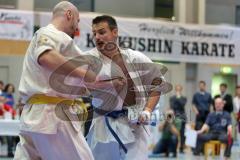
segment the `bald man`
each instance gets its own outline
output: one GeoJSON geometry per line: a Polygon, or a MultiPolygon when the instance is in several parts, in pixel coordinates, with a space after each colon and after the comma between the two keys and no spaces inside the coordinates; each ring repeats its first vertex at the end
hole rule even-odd
{"type": "Polygon", "coordinates": [[[203,144],[211,140],[218,140],[226,144],[225,152],[224,153],[225,159],[229,159],[231,155],[232,139],[232,125],[231,118],[230,114],[226,111],[223,110],[224,106],[224,102],[222,98],[219,97],[214,100],[215,110],[214,112],[208,114],[206,121],[200,130],[197,131],[198,135],[196,148],[194,152],[195,155],[199,155],[199,154],[203,147],[203,144]]]}
{"type": "Polygon", "coordinates": [[[73,41],[74,34],[78,28],[78,24],[80,19],[78,10],[72,3],[64,1],[58,3],[53,10],[53,16],[50,24],[40,29],[35,33],[27,51],[24,61],[22,74],[19,87],[19,91],[25,104],[22,112],[21,123],[20,142],[18,143],[14,159],[19,160],[36,160],[40,159],[45,160],[92,160],[93,158],[91,151],[89,148],[81,131],[81,127],[82,123],[79,121],[72,121],[71,116],[63,109],[58,110],[65,120],[57,116],[55,111],[57,107],[59,107],[55,101],[62,98],[70,100],[80,96],[78,95],[71,95],[71,93],[63,93],[56,91],[56,87],[63,87],[61,86],[51,86],[49,81],[52,74],[58,67],[62,66],[62,74],[68,75],[67,71],[73,71],[71,74],[75,78],[82,78],[84,77],[92,82],[95,78],[94,74],[80,68],[76,68],[74,72],[71,64],[61,66],[67,62],[67,57],[73,57],[79,55],[80,51],[73,41]],[[38,94],[37,101],[34,100],[38,94]]]}

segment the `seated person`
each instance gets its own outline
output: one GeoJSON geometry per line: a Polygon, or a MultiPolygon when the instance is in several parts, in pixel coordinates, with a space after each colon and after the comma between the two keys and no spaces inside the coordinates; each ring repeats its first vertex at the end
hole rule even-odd
{"type": "Polygon", "coordinates": [[[5,117],[3,117],[4,115],[4,110],[5,112],[4,107],[5,109],[4,105],[6,101],[6,100],[1,94],[0,97],[0,119],[5,117]]]}
{"type": "Polygon", "coordinates": [[[181,121],[180,121],[177,119],[175,119],[173,110],[167,110],[164,119],[165,117],[164,122],[159,125],[159,131],[162,131],[162,136],[161,138],[156,145],[153,150],[153,154],[158,154],[165,153],[166,157],[168,157],[169,153],[173,153],[173,157],[176,157],[177,155],[177,151],[178,137],[180,133],[179,132],[181,125],[181,121]]]}
{"type": "Polygon", "coordinates": [[[223,111],[224,103],[223,99],[219,97],[220,98],[216,98],[214,102],[215,106],[215,111],[211,113],[208,115],[205,123],[200,130],[197,131],[198,135],[197,142],[197,146],[194,152],[195,155],[198,155],[203,147],[204,143],[211,140],[218,140],[226,144],[226,147],[224,155],[226,159],[231,156],[232,138],[232,129],[231,118],[230,114],[226,111],[223,111]],[[209,132],[205,133],[203,133],[207,131],[209,132]]]}

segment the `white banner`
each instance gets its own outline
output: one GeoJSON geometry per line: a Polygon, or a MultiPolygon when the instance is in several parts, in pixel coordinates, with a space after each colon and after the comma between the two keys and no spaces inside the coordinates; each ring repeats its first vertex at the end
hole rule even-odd
{"type": "Polygon", "coordinates": [[[0,13],[0,39],[20,40],[31,40],[31,39],[33,35],[33,30],[34,22],[33,13],[31,12],[20,11],[12,10],[2,10],[1,8],[0,13]]]}
{"type": "MultiPolygon", "coordinates": [[[[160,20],[137,18],[129,18],[115,17],[117,21],[119,30],[119,43],[122,48],[131,48],[142,52],[149,57],[154,60],[167,61],[186,62],[209,63],[234,64],[240,64],[240,54],[237,52],[240,51],[240,29],[236,27],[216,25],[218,26],[210,25],[194,25],[166,22],[160,20]]],[[[76,41],[79,47],[84,51],[88,50],[94,47],[91,30],[91,20],[99,14],[91,13],[80,13],[80,37],[76,37],[76,41]]],[[[45,26],[50,19],[51,14],[45,14],[42,15],[40,26],[45,26]],[[49,15],[49,19],[45,17],[49,15]]]]}

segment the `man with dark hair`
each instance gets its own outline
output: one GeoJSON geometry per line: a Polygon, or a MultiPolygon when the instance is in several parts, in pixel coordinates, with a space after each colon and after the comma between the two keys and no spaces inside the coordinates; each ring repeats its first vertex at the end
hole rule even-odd
{"type": "Polygon", "coordinates": [[[208,114],[210,111],[210,107],[212,102],[212,98],[210,94],[211,93],[206,92],[206,83],[204,81],[200,81],[199,84],[199,91],[194,94],[192,101],[193,106],[193,110],[195,113],[196,114],[195,129],[200,129],[204,123],[208,114]]]}
{"type": "Polygon", "coordinates": [[[118,28],[117,24],[115,19],[110,16],[106,15],[101,15],[103,16],[99,16],[93,19],[92,24],[97,24],[101,22],[107,22],[109,26],[110,29],[112,30],[118,28]]]}
{"type": "Polygon", "coordinates": [[[228,87],[226,83],[221,83],[220,86],[220,94],[216,95],[214,98],[214,99],[220,97],[224,100],[225,104],[224,105],[224,110],[230,113],[232,113],[233,109],[233,100],[232,95],[228,94],[227,91],[227,87],[228,87]]]}
{"type": "MultiPolygon", "coordinates": [[[[143,126],[149,122],[151,114],[160,97],[160,92],[155,90],[148,91],[143,88],[143,84],[156,85],[162,84],[161,78],[156,80],[150,76],[160,75],[150,71],[151,75],[147,74],[147,76],[141,78],[137,68],[137,64],[140,64],[140,68],[144,70],[144,67],[148,68],[148,64],[153,64],[151,60],[143,54],[137,51],[134,51],[130,49],[122,49],[117,45],[118,33],[118,29],[116,21],[113,17],[107,15],[99,16],[93,19],[92,26],[93,37],[97,46],[84,54],[93,56],[99,59],[102,63],[102,67],[98,75],[101,80],[109,79],[110,80],[115,78],[113,77],[124,77],[127,83],[121,90],[116,89],[116,91],[112,90],[110,91],[114,96],[110,103],[104,104],[106,108],[112,108],[108,113],[93,120],[91,142],[91,147],[93,151],[94,159],[99,160],[126,159],[130,160],[135,159],[148,159],[148,150],[147,143],[148,129],[147,125],[143,126]],[[143,62],[147,65],[141,65],[143,62]],[[153,79],[155,80],[153,84],[153,79]]],[[[103,100],[108,102],[110,98],[103,93],[98,96],[102,96],[103,100]]],[[[101,102],[93,99],[93,106],[101,106],[101,102]]]]}

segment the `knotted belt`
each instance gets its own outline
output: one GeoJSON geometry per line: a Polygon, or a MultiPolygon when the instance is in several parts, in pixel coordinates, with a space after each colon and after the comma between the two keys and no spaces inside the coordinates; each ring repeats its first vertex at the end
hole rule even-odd
{"type": "MultiPolygon", "coordinates": [[[[27,101],[27,104],[60,104],[60,103],[70,107],[77,106],[81,107],[82,111],[83,109],[83,114],[81,111],[81,115],[85,116],[84,117],[84,121],[86,121],[88,116],[88,113],[87,106],[83,101],[81,98],[75,99],[71,99],[60,97],[46,96],[48,95],[42,94],[34,94],[34,95],[30,97],[27,101]]],[[[77,112],[78,114],[78,111],[77,112]]]]}

